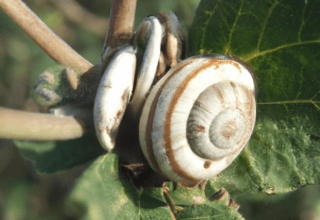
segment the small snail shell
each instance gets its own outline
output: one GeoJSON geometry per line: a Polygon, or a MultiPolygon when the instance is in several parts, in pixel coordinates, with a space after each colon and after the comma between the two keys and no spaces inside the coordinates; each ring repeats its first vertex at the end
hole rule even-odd
{"type": "Polygon", "coordinates": [[[134,37],[134,44],[136,45],[138,41],[143,41],[146,45],[141,65],[136,77],[137,77],[135,89],[129,108],[133,117],[137,118],[142,109],[146,96],[150,89],[153,83],[157,73],[157,68],[160,61],[164,59],[166,64],[171,67],[177,64],[177,60],[181,58],[183,46],[183,35],[181,26],[178,19],[172,11],[168,13],[161,13],[156,16],[151,16],[145,19],[140,25],[134,37]],[[161,46],[165,47],[165,51],[161,52],[161,46]]]}
{"type": "Polygon", "coordinates": [[[136,62],[136,50],[134,50],[132,46],[127,46],[119,51],[113,56],[102,77],[99,83],[94,105],[94,110],[93,114],[96,133],[100,143],[105,149],[109,150],[113,149],[119,126],[126,108],[126,107],[130,100],[133,87],[136,62]]]}
{"type": "Polygon", "coordinates": [[[184,37],[181,25],[176,15],[172,12],[165,13],[163,12],[164,13],[159,13],[157,16],[161,19],[166,30],[166,35],[165,35],[163,40],[162,41],[162,45],[164,48],[165,60],[167,65],[171,67],[175,66],[180,58],[185,55],[184,54],[185,50],[184,37]]]}
{"type": "Polygon", "coordinates": [[[245,63],[232,56],[212,54],[192,57],[181,62],[169,71],[152,89],[142,110],[139,129],[139,139],[144,155],[153,169],[169,179],[187,187],[194,187],[201,181],[215,176],[228,167],[246,145],[253,131],[256,117],[256,107],[254,73],[245,63]]]}
{"type": "Polygon", "coordinates": [[[157,17],[151,16],[144,21],[139,29],[140,32],[137,36],[145,38],[145,35],[148,35],[148,39],[145,51],[139,72],[137,75],[137,79],[136,88],[134,92],[130,107],[129,107],[131,111],[134,116],[138,114],[141,110],[144,102],[145,97],[150,88],[155,77],[156,72],[159,58],[160,57],[161,41],[163,32],[163,28],[160,21],[157,17]]]}

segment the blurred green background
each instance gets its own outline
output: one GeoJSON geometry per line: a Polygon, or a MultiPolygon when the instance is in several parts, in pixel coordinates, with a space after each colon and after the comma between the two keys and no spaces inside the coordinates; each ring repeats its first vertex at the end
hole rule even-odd
{"type": "MultiPolygon", "coordinates": [[[[11,140],[0,139],[0,219],[79,219],[81,215],[76,208],[69,204],[67,198],[76,178],[80,176],[87,165],[75,168],[71,170],[52,175],[39,176],[34,170],[31,163],[22,159],[17,149],[11,140]]],[[[30,89],[40,74],[49,67],[55,64],[22,30],[15,22],[0,9],[0,106],[16,109],[22,109],[28,111],[39,111],[39,109],[29,96],[30,89]]],[[[93,64],[100,64],[100,55],[102,51],[112,0],[26,0],[25,3],[60,37],[79,53],[93,64]]],[[[239,210],[246,219],[320,219],[320,186],[309,186],[295,192],[285,195],[264,195],[254,198],[249,195],[244,195],[235,199],[241,206],[239,210]]],[[[178,1],[168,0],[154,1],[138,0],[135,23],[135,29],[143,19],[149,15],[161,12],[173,11],[178,17],[186,34],[191,24],[197,6],[200,0],[182,0],[178,1]]]]}

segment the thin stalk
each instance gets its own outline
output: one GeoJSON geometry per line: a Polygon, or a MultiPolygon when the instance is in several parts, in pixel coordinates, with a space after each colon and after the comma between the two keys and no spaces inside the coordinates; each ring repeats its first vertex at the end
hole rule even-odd
{"type": "Polygon", "coordinates": [[[66,43],[55,34],[20,0],[0,0],[0,6],[26,33],[55,61],[67,67],[69,67],[79,74],[82,74],[92,67],[92,64],[85,59],[75,51],[66,43]]]}
{"type": "Polygon", "coordinates": [[[111,56],[118,50],[126,43],[132,38],[133,34],[132,30],[133,30],[136,6],[137,0],[114,0],[110,14],[109,23],[107,34],[102,54],[101,56],[103,65],[102,68],[101,75],[103,75],[104,71],[108,65],[110,61],[111,56]]]}
{"type": "Polygon", "coordinates": [[[16,110],[5,108],[0,107],[0,138],[12,139],[33,140],[41,141],[44,140],[63,140],[74,139],[82,137],[85,131],[85,126],[83,122],[79,119],[70,116],[64,117],[59,117],[52,115],[40,113],[34,113],[16,110]]]}
{"type": "Polygon", "coordinates": [[[132,37],[132,33],[134,22],[136,7],[137,0],[114,0],[110,14],[110,20],[106,41],[106,46],[113,48],[119,43],[128,42],[128,40],[132,37]]]}

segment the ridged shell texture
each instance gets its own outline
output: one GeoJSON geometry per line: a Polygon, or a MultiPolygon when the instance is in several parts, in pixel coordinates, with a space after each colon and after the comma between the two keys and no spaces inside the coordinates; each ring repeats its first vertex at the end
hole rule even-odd
{"type": "Polygon", "coordinates": [[[190,58],[179,63],[166,74],[155,86],[151,91],[144,106],[141,116],[139,130],[139,138],[143,152],[152,168],[169,179],[191,188],[196,185],[202,180],[216,176],[223,170],[228,167],[246,145],[252,133],[254,127],[256,116],[255,83],[252,70],[243,62],[231,56],[214,54],[209,54],[190,58]]]}

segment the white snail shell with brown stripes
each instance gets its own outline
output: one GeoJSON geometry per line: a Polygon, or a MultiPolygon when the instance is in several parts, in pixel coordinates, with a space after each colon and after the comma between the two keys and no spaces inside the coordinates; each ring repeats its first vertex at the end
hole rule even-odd
{"type": "Polygon", "coordinates": [[[187,187],[194,187],[203,180],[215,176],[228,167],[246,145],[253,131],[256,118],[256,106],[254,74],[249,66],[235,57],[215,54],[207,54],[189,58],[179,63],[168,72],[152,89],[142,110],[139,129],[139,139],[143,152],[151,167],[165,177],[187,187]]]}

